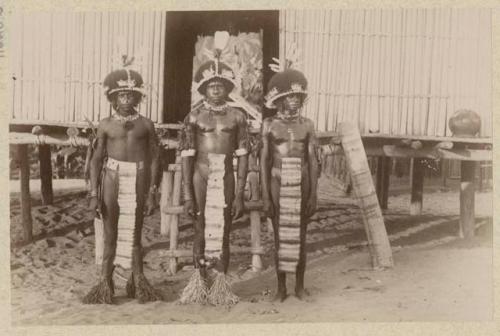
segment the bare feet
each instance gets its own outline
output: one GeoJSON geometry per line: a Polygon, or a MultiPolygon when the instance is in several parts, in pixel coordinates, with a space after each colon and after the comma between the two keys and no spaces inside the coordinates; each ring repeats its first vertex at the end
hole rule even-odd
{"type": "Polygon", "coordinates": [[[273,299],[273,301],[277,301],[282,302],[287,298],[287,295],[286,290],[278,290],[276,294],[273,299]]]}
{"type": "Polygon", "coordinates": [[[306,289],[302,288],[296,288],[295,290],[295,294],[298,299],[300,300],[304,300],[306,296],[310,296],[310,294],[306,289]]]}

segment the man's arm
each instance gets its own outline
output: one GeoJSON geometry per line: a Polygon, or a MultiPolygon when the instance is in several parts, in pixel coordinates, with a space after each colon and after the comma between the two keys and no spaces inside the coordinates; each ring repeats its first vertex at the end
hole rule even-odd
{"type": "MultiPolygon", "coordinates": [[[[269,129],[269,120],[265,119],[263,122],[261,130],[261,136],[262,146],[260,156],[260,167],[261,189],[262,199],[265,207],[269,207],[270,197],[269,186],[269,141],[268,137],[269,129]]],[[[269,211],[269,209],[264,209],[265,211],[269,211]]]]}
{"type": "Polygon", "coordinates": [[[180,133],[179,148],[182,160],[183,185],[184,189],[184,201],[185,199],[184,209],[186,213],[193,212],[193,208],[192,181],[194,156],[196,152],[195,147],[195,127],[194,120],[190,113],[185,118],[183,127],[180,133]]]}
{"type": "Polygon", "coordinates": [[[148,137],[149,135],[148,143],[149,147],[150,167],[150,185],[149,192],[154,194],[157,188],[156,183],[158,177],[159,167],[159,155],[160,151],[158,137],[154,125],[152,121],[148,121],[148,137]]]}
{"type": "Polygon", "coordinates": [[[246,180],[248,171],[248,158],[249,144],[248,125],[245,117],[242,113],[238,122],[237,148],[235,152],[237,156],[237,176],[236,197],[243,199],[244,189],[246,184],[246,180]]]}
{"type": "Polygon", "coordinates": [[[159,148],[158,139],[153,122],[149,120],[147,121],[148,137],[148,154],[150,161],[150,184],[145,206],[145,214],[148,216],[152,214],[156,205],[155,200],[155,196],[157,189],[156,183],[158,175],[159,167],[159,148]]]}
{"type": "Polygon", "coordinates": [[[309,215],[312,215],[315,210],[317,201],[317,194],[318,172],[318,165],[317,150],[318,143],[315,132],[314,125],[312,121],[308,121],[308,140],[307,155],[309,163],[310,192],[309,198],[312,204],[309,210],[310,211],[309,215]]]}
{"type": "Polygon", "coordinates": [[[98,204],[97,200],[99,184],[99,180],[102,168],[104,158],[106,150],[106,141],[107,137],[104,129],[105,121],[102,121],[99,125],[97,130],[96,143],[96,147],[94,150],[90,163],[90,183],[91,189],[90,193],[91,201],[90,206],[92,209],[90,210],[95,210],[98,204]]]}

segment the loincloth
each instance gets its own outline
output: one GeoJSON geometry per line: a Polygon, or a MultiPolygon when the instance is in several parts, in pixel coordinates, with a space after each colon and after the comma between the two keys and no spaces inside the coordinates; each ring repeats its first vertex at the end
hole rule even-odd
{"type": "Polygon", "coordinates": [[[227,206],[225,202],[224,189],[224,177],[226,169],[225,164],[226,154],[208,154],[209,170],[208,174],[206,200],[204,213],[205,219],[205,228],[204,232],[205,242],[205,256],[208,260],[214,258],[219,259],[221,255],[222,251],[224,228],[224,212],[227,206]]]}
{"type": "MultiPolygon", "coordinates": [[[[302,192],[301,188],[302,162],[302,158],[282,158],[281,168],[279,172],[280,180],[279,219],[279,231],[278,270],[285,272],[295,273],[299,261],[300,247],[301,202],[302,192]]],[[[272,173],[276,174],[277,170],[272,173]]]]}
{"type": "Polygon", "coordinates": [[[131,268],[132,264],[132,253],[134,242],[134,238],[136,222],[137,200],[137,196],[136,187],[138,171],[144,170],[144,162],[126,162],[108,158],[106,165],[106,169],[112,170],[116,172],[116,182],[118,185],[118,197],[117,201],[119,208],[119,213],[117,227],[117,239],[115,264],[127,269],[131,268]]]}

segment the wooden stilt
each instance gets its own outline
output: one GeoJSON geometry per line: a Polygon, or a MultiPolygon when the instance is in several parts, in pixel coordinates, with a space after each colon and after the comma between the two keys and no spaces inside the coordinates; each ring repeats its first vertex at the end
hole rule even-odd
{"type": "Polygon", "coordinates": [[[482,192],[483,190],[483,162],[479,162],[479,165],[477,165],[478,172],[479,174],[478,179],[479,181],[478,186],[479,192],[482,192]]]}
{"type": "Polygon", "coordinates": [[[29,182],[30,178],[30,171],[28,155],[28,145],[18,145],[17,150],[18,159],[20,170],[20,192],[21,190],[20,198],[24,238],[25,242],[32,242],[33,238],[32,226],[31,205],[29,182]]]}
{"type": "Polygon", "coordinates": [[[373,268],[393,267],[392,253],[384,222],[381,209],[380,209],[366,155],[357,127],[350,123],[341,123],[340,128],[342,136],[342,143],[344,150],[345,156],[352,180],[352,184],[355,194],[359,201],[360,206],[371,255],[373,268]]]}
{"type": "Polygon", "coordinates": [[[441,161],[441,166],[442,182],[442,186],[445,187],[447,186],[447,179],[449,167],[448,162],[448,160],[444,159],[442,160],[441,161]]]}
{"type": "Polygon", "coordinates": [[[472,238],[475,234],[474,230],[475,224],[475,195],[474,176],[476,163],[473,161],[461,161],[461,176],[460,199],[460,237],[465,238],[472,238]]]}
{"type": "MultiPolygon", "coordinates": [[[[182,173],[181,169],[177,169],[181,163],[181,156],[176,157],[173,182],[172,201],[172,206],[174,207],[179,206],[180,202],[181,189],[182,177],[182,173]]],[[[170,251],[174,251],[177,250],[178,244],[178,215],[172,215],[170,221],[170,251]]],[[[178,258],[174,257],[170,259],[170,265],[169,267],[171,274],[175,274],[177,271],[178,258]]]]}
{"type": "Polygon", "coordinates": [[[411,215],[420,215],[422,212],[423,192],[424,180],[424,169],[422,164],[421,159],[416,158],[412,159],[411,188],[410,214],[411,215]]]}
{"type": "Polygon", "coordinates": [[[161,211],[160,215],[161,217],[160,235],[169,235],[170,231],[170,227],[171,219],[174,216],[166,213],[165,210],[172,205],[172,201],[173,181],[174,176],[173,172],[169,171],[164,171],[162,176],[161,193],[160,205],[161,211]]]}
{"type": "Polygon", "coordinates": [[[39,155],[40,174],[41,184],[41,192],[42,202],[45,206],[53,203],[53,196],[52,175],[51,154],[50,145],[38,145],[39,155]]]}
{"type": "Polygon", "coordinates": [[[379,157],[377,164],[377,175],[376,186],[377,194],[381,209],[387,209],[388,205],[388,194],[390,175],[392,166],[391,165],[391,158],[387,157],[379,157]]]}
{"type": "MultiPolygon", "coordinates": [[[[250,216],[252,256],[252,270],[256,272],[262,270],[262,264],[261,255],[263,251],[261,244],[261,227],[260,212],[257,208],[253,210],[250,210],[250,216]]],[[[259,184],[259,176],[257,171],[252,171],[248,173],[248,180],[251,193],[251,201],[259,201],[260,197],[259,184]]]]}

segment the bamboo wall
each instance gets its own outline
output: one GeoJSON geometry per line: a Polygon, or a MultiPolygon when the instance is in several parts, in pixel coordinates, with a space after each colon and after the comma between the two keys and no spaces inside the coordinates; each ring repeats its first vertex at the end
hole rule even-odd
{"type": "Polygon", "coordinates": [[[64,12],[53,12],[49,13],[18,13],[11,17],[9,40],[12,101],[11,120],[35,122],[39,120],[51,122],[79,123],[86,117],[96,122],[111,113],[109,102],[104,97],[101,82],[110,71],[118,67],[120,55],[125,54],[137,56],[134,69],[140,72],[144,78],[147,97],[139,107],[141,113],[156,122],[162,122],[163,99],[165,30],[165,12],[112,12],[102,13],[82,12],[78,13],[64,12]]]}
{"type": "Polygon", "coordinates": [[[296,67],[304,72],[309,81],[309,97],[304,114],[313,120],[320,131],[336,130],[339,121],[348,120],[358,123],[362,134],[371,130],[387,134],[447,136],[451,135],[446,122],[457,109],[468,108],[478,112],[482,119],[481,136],[491,136],[491,9],[444,9],[394,9],[286,10],[280,12],[280,59],[284,58],[285,51],[293,42],[299,47],[301,63],[296,67]]]}

